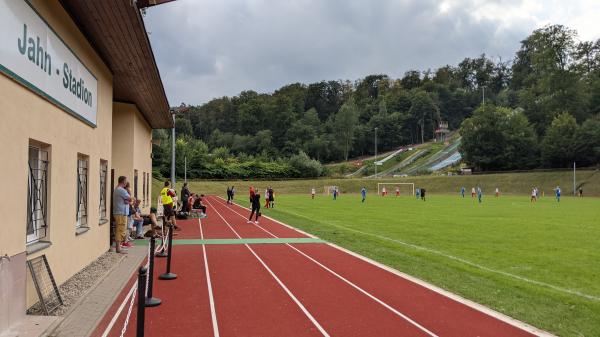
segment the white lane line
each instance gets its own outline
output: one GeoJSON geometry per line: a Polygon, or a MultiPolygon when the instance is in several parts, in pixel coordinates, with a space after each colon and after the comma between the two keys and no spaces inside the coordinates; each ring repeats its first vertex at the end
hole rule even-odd
{"type": "Polygon", "coordinates": [[[133,285],[121,304],[120,305],[118,309],[113,316],[102,335],[102,337],[107,337],[111,331],[118,318],[122,312],[126,304],[137,288],[137,280],[133,285]]]}
{"type": "MultiPolygon", "coordinates": [[[[296,304],[313,324],[321,333],[324,337],[331,337],[320,324],[296,297],[285,285],[267,265],[256,253],[248,244],[244,244],[255,257],[269,273],[276,281],[280,286],[296,304]]],[[[241,239],[241,237],[223,216],[211,205],[210,201],[207,200],[208,205],[212,207],[214,211],[226,224],[234,233],[237,237],[241,239]]],[[[242,216],[244,219],[246,218],[242,216]]]]}
{"type": "MultiPolygon", "coordinates": [[[[438,337],[437,335],[406,315],[397,310],[383,301],[360,287],[337,273],[324,265],[305,253],[299,250],[295,247],[291,245],[286,243],[286,245],[308,259],[349,285],[368,297],[408,322],[416,327],[430,336],[434,337],[438,337]]],[[[275,238],[279,238],[272,233],[261,226],[257,224],[256,226],[268,234],[275,238]]],[[[241,217],[243,217],[242,215],[234,210],[230,209],[233,212],[241,217]]]]}
{"type": "MultiPolygon", "coordinates": [[[[437,293],[481,312],[515,327],[526,331],[538,336],[551,337],[556,337],[556,336],[538,328],[494,310],[476,302],[464,298],[412,276],[401,272],[383,264],[332,243],[327,244],[332,247],[355,257],[374,266],[384,270],[409,281],[424,287],[437,293]]],[[[400,244],[407,245],[416,249],[430,250],[427,248],[405,243],[400,241],[370,233],[364,232],[338,225],[330,224],[329,225],[343,229],[392,241],[400,244]]],[[[314,238],[318,237],[298,229],[273,218],[267,216],[263,216],[274,222],[305,235],[314,238]]],[[[286,211],[291,214],[311,221],[315,220],[294,212],[286,211]]],[[[246,208],[238,204],[233,204],[242,209],[246,210],[246,208]]],[[[453,259],[453,256],[448,256],[443,253],[440,254],[453,259]]],[[[538,282],[527,279],[523,281],[530,281],[534,283],[538,282]]],[[[481,266],[482,269],[486,270],[489,268],[481,266]]],[[[216,197],[218,198],[224,201],[223,197],[216,197]]],[[[470,264],[469,260],[463,262],[470,264]]],[[[492,269],[488,271],[499,272],[492,269]]],[[[511,274],[507,274],[507,276],[516,276],[511,274]]],[[[238,213],[233,210],[234,213],[238,213]]],[[[437,251],[432,252],[437,253],[437,251]]],[[[478,265],[473,266],[478,267],[478,265]]]]}
{"type": "MultiPolygon", "coordinates": [[[[213,327],[213,333],[214,337],[218,337],[220,336],[219,332],[216,312],[211,280],[210,275],[207,257],[206,245],[202,243],[203,255],[207,284],[211,314],[212,323],[213,327]]],[[[198,224],[200,229],[201,239],[204,239],[201,220],[198,218],[198,224]]]]}

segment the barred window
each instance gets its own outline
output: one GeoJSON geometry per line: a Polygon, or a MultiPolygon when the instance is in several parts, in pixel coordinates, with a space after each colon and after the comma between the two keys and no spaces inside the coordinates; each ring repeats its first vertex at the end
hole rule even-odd
{"type": "Polygon", "coordinates": [[[146,173],[144,172],[142,172],[143,181],[142,182],[142,207],[146,207],[146,173]]]}
{"type": "Polygon", "coordinates": [[[77,201],[76,224],[77,228],[83,227],[87,227],[88,193],[88,157],[84,155],[78,155],[77,166],[77,201]]]}
{"type": "Polygon", "coordinates": [[[150,173],[146,173],[146,206],[151,206],[150,197],[150,183],[151,177],[150,173]]]}
{"type": "Polygon", "coordinates": [[[108,162],[105,160],[100,160],[100,191],[99,214],[100,220],[107,220],[107,205],[106,201],[107,195],[107,188],[108,166],[108,162]]]}
{"type": "Polygon", "coordinates": [[[134,170],[134,192],[133,192],[135,200],[136,199],[138,199],[138,170],[134,170]]]}
{"type": "Polygon", "coordinates": [[[48,156],[48,152],[42,146],[30,145],[28,157],[28,168],[29,172],[28,176],[27,211],[27,229],[26,244],[33,243],[45,238],[47,234],[47,210],[48,172],[49,165],[48,156]]]}

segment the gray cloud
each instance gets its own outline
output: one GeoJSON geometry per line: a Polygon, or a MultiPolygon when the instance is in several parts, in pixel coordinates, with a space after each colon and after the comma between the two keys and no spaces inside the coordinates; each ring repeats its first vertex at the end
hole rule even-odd
{"type": "MultiPolygon", "coordinates": [[[[521,39],[525,38],[532,30],[549,22],[563,23],[596,22],[591,19],[587,20],[585,6],[598,7],[590,1],[572,1],[568,4],[554,0],[550,11],[533,0],[373,0],[240,0],[212,1],[179,0],[147,10],[145,21],[171,105],[183,102],[190,104],[203,103],[215,97],[235,95],[246,88],[268,93],[288,83],[299,82],[308,83],[321,80],[340,79],[354,80],[374,73],[385,73],[393,77],[400,77],[406,70],[435,68],[448,64],[455,65],[465,57],[473,57],[483,53],[506,60],[513,57],[521,39]]],[[[590,24],[572,28],[585,30],[586,37],[600,35],[600,28],[590,24]]]]}

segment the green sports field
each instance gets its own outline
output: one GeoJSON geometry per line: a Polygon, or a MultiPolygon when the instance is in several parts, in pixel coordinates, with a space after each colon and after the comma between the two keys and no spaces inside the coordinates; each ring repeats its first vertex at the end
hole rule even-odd
{"type": "Polygon", "coordinates": [[[426,202],[410,197],[379,197],[371,193],[364,205],[357,194],[344,194],[336,201],[320,194],[312,201],[309,195],[278,195],[276,208],[263,213],[390,266],[538,327],[562,336],[600,336],[600,199],[564,197],[559,204],[552,197],[545,197],[533,205],[526,196],[484,196],[482,205],[469,196],[429,195],[426,202]]]}

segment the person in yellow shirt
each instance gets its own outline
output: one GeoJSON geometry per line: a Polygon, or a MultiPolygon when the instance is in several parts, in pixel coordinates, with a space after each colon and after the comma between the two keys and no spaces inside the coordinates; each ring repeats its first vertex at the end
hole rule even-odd
{"type": "Polygon", "coordinates": [[[174,226],[176,228],[174,205],[173,197],[176,196],[174,191],[170,187],[170,181],[165,181],[163,189],[160,192],[161,197],[161,201],[163,205],[164,222],[171,222],[174,226]]]}

